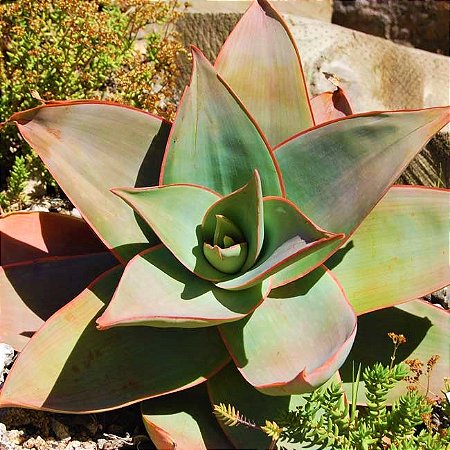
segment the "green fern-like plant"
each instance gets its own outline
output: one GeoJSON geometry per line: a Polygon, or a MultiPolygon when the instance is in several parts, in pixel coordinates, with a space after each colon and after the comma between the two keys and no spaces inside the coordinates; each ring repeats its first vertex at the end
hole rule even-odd
{"type": "Polygon", "coordinates": [[[273,421],[266,421],[266,425],[257,425],[246,418],[232,405],[214,405],[214,414],[228,426],[241,425],[261,430],[272,439],[272,449],[277,445],[281,450],[283,442],[298,444],[300,449],[315,446],[325,449],[342,450],[376,450],[380,449],[401,450],[450,450],[450,435],[444,430],[437,430],[431,422],[432,404],[427,398],[413,389],[401,397],[390,407],[386,406],[388,395],[398,382],[407,378],[410,372],[408,366],[404,364],[394,365],[395,354],[399,345],[407,341],[404,336],[391,333],[390,336],[394,343],[394,350],[389,367],[378,363],[365,369],[362,376],[368,406],[356,408],[357,387],[361,376],[361,369],[354,376],[352,398],[349,404],[341,384],[333,383],[329,387],[318,389],[305,397],[305,403],[273,421]]]}

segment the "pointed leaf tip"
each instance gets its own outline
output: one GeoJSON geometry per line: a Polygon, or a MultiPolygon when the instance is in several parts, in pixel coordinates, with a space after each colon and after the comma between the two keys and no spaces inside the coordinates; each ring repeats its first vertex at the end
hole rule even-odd
{"type": "Polygon", "coordinates": [[[257,121],[272,146],[276,145],[293,135],[314,125],[303,72],[295,41],[283,19],[267,1],[254,1],[245,13],[225,42],[214,64],[218,72],[237,94],[257,121]]]}
{"type": "Polygon", "coordinates": [[[283,195],[282,181],[277,164],[269,146],[254,120],[240,100],[200,51],[193,46],[192,51],[194,63],[191,80],[182,97],[165,154],[160,177],[160,185],[179,183],[191,183],[207,187],[221,194],[226,195],[242,187],[252,175],[256,167],[262,175],[262,182],[265,195],[283,195]]]}

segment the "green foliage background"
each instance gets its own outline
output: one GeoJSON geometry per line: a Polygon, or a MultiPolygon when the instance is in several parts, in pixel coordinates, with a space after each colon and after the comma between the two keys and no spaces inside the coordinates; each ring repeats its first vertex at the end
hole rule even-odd
{"type": "MultiPolygon", "coordinates": [[[[12,2],[0,2],[0,122],[5,120],[15,112],[36,106],[40,103],[37,96],[45,100],[64,99],[104,99],[128,104],[171,119],[174,114],[178,97],[176,82],[179,71],[179,56],[186,53],[172,27],[180,14],[178,2],[174,0],[157,1],[142,0],[17,0],[12,2]],[[141,51],[137,50],[135,44],[139,31],[147,24],[152,24],[141,51]]],[[[20,137],[14,127],[6,127],[0,137],[1,188],[5,188],[8,178],[15,185],[23,185],[24,179],[17,179],[17,175],[11,172],[16,157],[27,156],[27,171],[20,170],[20,174],[43,179],[48,183],[55,185],[28,146],[20,137]]],[[[6,202],[18,201],[17,193],[8,185],[8,191],[3,194],[3,207],[7,206],[6,202]]],[[[20,166],[24,161],[16,161],[20,166]]]]}

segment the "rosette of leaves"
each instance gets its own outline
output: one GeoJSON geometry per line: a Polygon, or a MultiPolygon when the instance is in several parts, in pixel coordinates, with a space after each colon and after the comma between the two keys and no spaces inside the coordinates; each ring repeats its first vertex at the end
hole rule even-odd
{"type": "MultiPolygon", "coordinates": [[[[52,102],[14,115],[8,121],[15,123],[83,216],[84,221],[52,214],[16,213],[1,218],[2,250],[0,338],[22,350],[0,394],[0,406],[20,406],[60,412],[83,413],[107,410],[143,400],[143,419],[157,448],[267,448],[268,442],[239,427],[221,431],[211,412],[211,404],[230,403],[254,419],[294,407],[306,392],[324,383],[343,365],[355,340],[357,316],[388,306],[387,315],[414,327],[416,337],[406,351],[420,359],[430,346],[444,345],[445,319],[433,308],[413,302],[400,309],[392,307],[448,284],[448,190],[391,186],[415,154],[448,120],[448,107],[411,111],[375,112],[353,115],[343,91],[323,94],[309,102],[297,49],[285,23],[266,1],[255,1],[228,38],[214,66],[195,48],[192,79],[183,96],[174,123],[135,109],[105,102],[83,101],[52,102]],[[424,307],[430,320],[422,319],[424,307]]],[[[381,344],[371,339],[379,319],[362,316],[354,351],[369,346],[373,356],[381,344]]],[[[437,376],[449,366],[445,356],[435,370],[437,376]]]]}

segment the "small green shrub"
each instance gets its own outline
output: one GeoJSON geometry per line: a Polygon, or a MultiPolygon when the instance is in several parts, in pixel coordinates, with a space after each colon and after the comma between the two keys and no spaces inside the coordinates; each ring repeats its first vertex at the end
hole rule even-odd
{"type": "MultiPolygon", "coordinates": [[[[39,96],[45,100],[64,99],[105,99],[128,104],[154,113],[169,119],[173,118],[178,98],[176,79],[179,73],[178,56],[185,51],[173,29],[173,25],[180,14],[177,1],[127,0],[18,0],[14,2],[0,4],[0,122],[15,112],[39,105],[39,96]],[[146,51],[138,51],[135,45],[138,33],[147,24],[153,24],[144,46],[146,51]]],[[[3,189],[16,156],[31,155],[30,166],[37,166],[36,159],[25,142],[18,135],[14,127],[7,127],[0,136],[1,185],[3,189]]]]}
{"type": "MultiPolygon", "coordinates": [[[[362,375],[367,401],[366,407],[356,407],[357,386],[361,375],[359,370],[355,379],[353,396],[350,405],[340,384],[334,383],[327,388],[320,388],[305,397],[305,403],[273,421],[266,420],[265,425],[257,425],[252,421],[242,416],[234,406],[222,404],[214,406],[214,414],[228,426],[241,425],[260,430],[272,438],[272,449],[277,445],[282,449],[281,441],[299,444],[299,448],[307,448],[311,446],[320,446],[325,449],[342,450],[376,450],[380,449],[401,450],[450,450],[450,434],[444,429],[438,429],[432,422],[431,418],[433,403],[417,392],[415,384],[411,385],[408,393],[402,396],[391,407],[387,406],[387,396],[398,382],[405,379],[413,383],[418,382],[417,373],[406,364],[394,365],[395,353],[399,345],[407,340],[402,336],[389,333],[394,343],[394,352],[391,365],[386,367],[379,363],[365,369],[362,375]],[[412,370],[413,376],[408,376],[412,370]]],[[[437,359],[435,355],[428,361],[427,368],[429,373],[437,359]]]]}
{"type": "Polygon", "coordinates": [[[29,199],[27,195],[23,191],[30,176],[30,172],[27,167],[25,156],[16,156],[11,170],[9,179],[7,181],[7,188],[6,192],[0,192],[0,210],[8,210],[12,204],[17,204],[19,209],[21,209],[23,205],[27,203],[29,199]]]}

